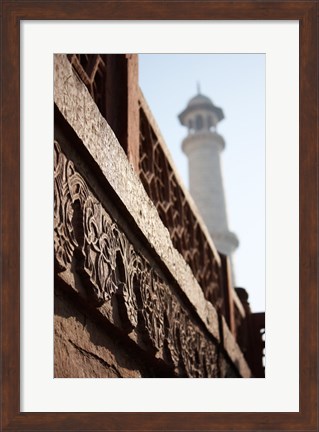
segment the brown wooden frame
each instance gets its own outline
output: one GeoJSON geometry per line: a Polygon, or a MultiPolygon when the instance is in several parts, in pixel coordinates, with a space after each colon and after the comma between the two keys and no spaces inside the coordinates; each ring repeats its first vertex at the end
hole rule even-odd
{"type": "Polygon", "coordinates": [[[318,399],[317,374],[317,329],[318,305],[317,301],[318,213],[318,80],[318,0],[248,1],[129,1],[119,5],[120,1],[56,1],[2,0],[2,30],[1,63],[2,88],[1,179],[1,226],[2,270],[1,274],[2,382],[2,431],[83,430],[128,430],[132,431],[155,430],[248,430],[252,431],[271,430],[281,430],[316,431],[318,427],[317,420],[318,399]],[[155,19],[194,20],[208,19],[233,20],[299,20],[300,24],[300,413],[78,413],[20,413],[20,321],[19,317],[20,261],[20,137],[19,132],[20,92],[19,88],[20,20],[38,20],[52,19],[92,19],[151,20],[155,19]]]}

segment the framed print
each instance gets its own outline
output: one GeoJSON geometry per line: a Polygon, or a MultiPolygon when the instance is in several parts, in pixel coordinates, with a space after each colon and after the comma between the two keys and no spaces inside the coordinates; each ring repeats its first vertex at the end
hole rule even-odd
{"type": "MultiPolygon", "coordinates": [[[[2,430],[316,430],[317,426],[317,223],[318,219],[317,150],[318,116],[317,2],[196,2],[149,2],[129,1],[53,2],[3,1],[2,52],[2,274],[2,430]],[[235,322],[233,308],[243,308],[244,300],[230,300],[230,265],[207,239],[205,226],[198,217],[193,255],[182,246],[192,249],[192,239],[173,242],[176,225],[160,198],[164,192],[152,185],[153,157],[169,168],[162,178],[163,169],[157,171],[158,182],[177,192],[173,201],[182,196],[179,212],[192,221],[197,210],[177,183],[154,120],[137,85],[136,53],[264,53],[266,68],[266,242],[267,338],[266,379],[258,377],[235,322]],[[118,346],[106,358],[103,346],[111,346],[87,318],[70,321],[72,301],[94,314],[94,322],[107,326],[118,346]],[[198,264],[193,258],[201,247],[210,258],[194,278],[198,264]],[[216,288],[201,292],[201,280],[210,274],[216,288]],[[68,336],[70,322],[85,329],[76,339],[68,336]],[[127,351],[143,354],[138,365],[129,363],[127,351]],[[53,328],[53,310],[68,299],[71,303],[60,308],[53,328]],[[105,94],[101,94],[98,79],[106,79],[105,94]],[[63,336],[53,347],[53,330],[63,336]],[[55,143],[56,164],[53,172],[52,138],[55,143]],[[214,290],[222,288],[224,304],[214,290]],[[61,359],[60,341],[68,355],[61,359]],[[81,351],[81,357],[73,357],[72,350],[81,351]],[[93,343],[97,349],[92,353],[87,347],[93,343]],[[159,146],[156,156],[147,153],[159,146]],[[145,185],[136,180],[136,171],[145,185]],[[53,211],[55,235],[52,239],[53,211]],[[101,141],[108,152],[101,151],[101,141]],[[110,375],[103,374],[107,365],[110,375]]],[[[207,122],[207,135],[216,136],[215,126],[222,117],[220,109],[201,96],[200,104],[189,106],[179,117],[188,127],[191,141],[207,122]]]]}

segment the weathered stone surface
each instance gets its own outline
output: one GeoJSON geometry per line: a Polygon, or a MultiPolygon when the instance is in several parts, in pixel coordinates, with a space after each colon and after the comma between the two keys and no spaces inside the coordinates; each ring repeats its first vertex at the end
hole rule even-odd
{"type": "Polygon", "coordinates": [[[61,294],[55,296],[55,320],[54,327],[55,331],[54,348],[54,376],[57,378],[83,378],[140,377],[147,374],[143,365],[138,363],[138,358],[130,356],[130,353],[108,336],[105,331],[88,316],[74,306],[67,297],[61,294]]]}

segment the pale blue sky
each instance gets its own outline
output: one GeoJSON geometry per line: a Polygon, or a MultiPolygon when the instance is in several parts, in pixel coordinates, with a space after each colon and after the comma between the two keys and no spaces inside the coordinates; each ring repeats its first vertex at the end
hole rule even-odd
{"type": "Polygon", "coordinates": [[[240,244],[234,255],[234,264],[236,285],[246,288],[249,293],[252,310],[256,312],[265,310],[265,56],[261,54],[144,54],[139,56],[139,74],[140,86],[152,111],[184,183],[188,188],[188,166],[186,157],[181,150],[181,143],[187,132],[179,122],[177,116],[185,108],[187,103],[197,92],[196,82],[200,83],[201,93],[211,98],[214,104],[223,109],[225,117],[218,125],[217,130],[225,139],[226,145],[221,157],[229,223],[229,228],[237,234],[240,244]]]}

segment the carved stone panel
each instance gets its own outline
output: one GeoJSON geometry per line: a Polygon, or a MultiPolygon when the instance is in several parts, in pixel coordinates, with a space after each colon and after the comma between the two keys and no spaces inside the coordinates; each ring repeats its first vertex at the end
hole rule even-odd
{"type": "Polygon", "coordinates": [[[72,163],[68,163],[67,159],[60,151],[59,147],[55,145],[54,152],[54,162],[55,166],[54,175],[54,232],[55,230],[54,243],[56,263],[60,270],[65,269],[71,262],[74,250],[78,245],[75,239],[74,231],[72,222],[73,218],[73,211],[71,195],[68,181],[69,175],[73,168],[72,163]]]}
{"type": "Polygon", "coordinates": [[[73,162],[67,159],[57,142],[55,142],[55,158],[54,177],[55,181],[54,232],[54,244],[57,273],[67,270],[77,273],[86,289],[93,305],[99,306],[115,297],[121,322],[121,330],[129,334],[133,329],[141,336],[142,346],[154,356],[158,356],[165,361],[175,370],[177,375],[192,377],[216,376],[217,367],[216,346],[203,332],[191,317],[193,312],[182,306],[177,296],[161,275],[131,242],[121,228],[91,191],[84,179],[75,168],[73,162]]]}

